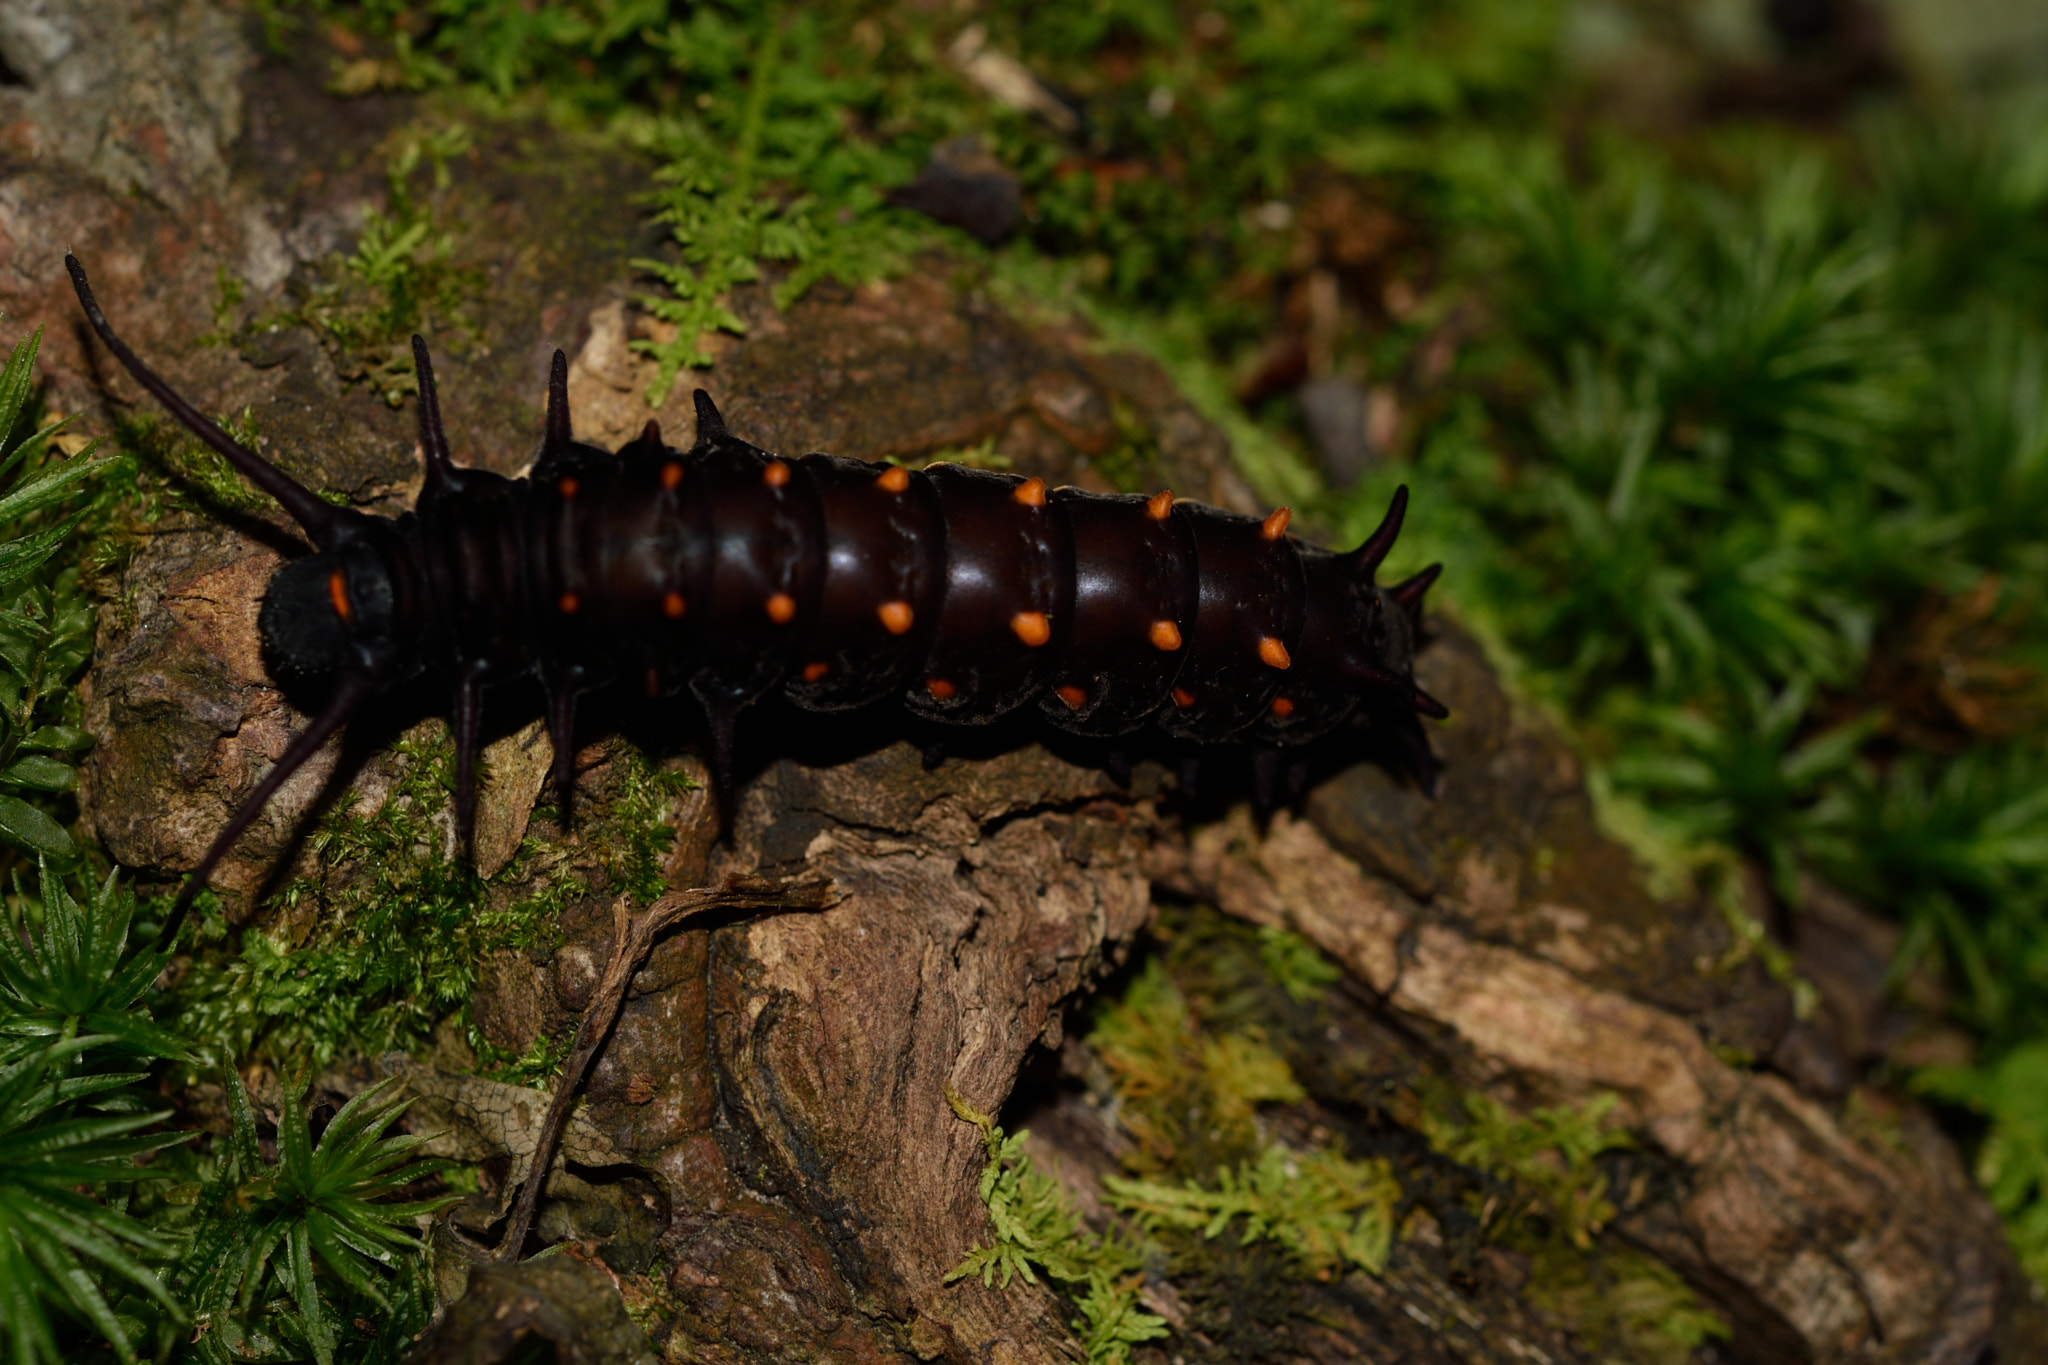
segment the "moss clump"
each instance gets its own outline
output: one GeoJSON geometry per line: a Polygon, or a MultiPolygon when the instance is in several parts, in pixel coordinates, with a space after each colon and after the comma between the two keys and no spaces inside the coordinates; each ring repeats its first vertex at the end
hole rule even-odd
{"type": "Polygon", "coordinates": [[[1104,1183],[1117,1207],[1136,1216],[1147,1230],[1183,1229],[1211,1239],[1227,1229],[1237,1230],[1241,1244],[1270,1239],[1292,1253],[1307,1272],[1320,1276],[1348,1266],[1376,1274],[1385,1268],[1394,1236],[1394,1210],[1402,1194],[1387,1162],[1376,1158],[1356,1162],[1330,1151],[1295,1153],[1270,1145],[1251,1161],[1221,1172],[1214,1188],[1110,1177],[1104,1183]]]}
{"type": "Polygon", "coordinates": [[[1007,1288],[1015,1276],[1036,1284],[1039,1272],[1074,1297],[1081,1316],[1074,1324],[1090,1365],[1123,1365],[1133,1345],[1166,1335],[1164,1319],[1138,1309],[1136,1289],[1143,1258],[1137,1247],[1113,1233],[1100,1236],[1089,1233],[1071,1209],[1057,1183],[1034,1169],[1023,1149],[1029,1133],[1008,1134],[955,1093],[947,1093],[948,1103],[963,1121],[974,1124],[982,1134],[988,1158],[978,1189],[996,1235],[990,1245],[976,1248],[946,1276],[947,1283],[976,1274],[984,1284],[1007,1288]]]}
{"type": "MultiPolygon", "coordinates": [[[[201,928],[199,957],[175,991],[180,1026],[233,1056],[257,1055],[289,1064],[323,1064],[338,1055],[416,1048],[446,1018],[466,1029],[481,960],[491,951],[550,947],[561,912],[574,900],[608,890],[649,902],[660,893],[659,861],[673,839],[669,798],[689,785],[685,777],[664,771],[622,743],[611,796],[582,817],[579,835],[591,858],[534,832],[509,864],[487,881],[454,854],[450,804],[453,754],[444,728],[398,742],[398,782],[374,811],[336,810],[322,819],[309,844],[325,875],[294,882],[280,894],[276,919],[233,938],[216,914],[201,928]]],[[[522,1057],[486,1057],[506,1073],[538,1081],[558,1067],[563,1042],[542,1038],[522,1057]]]]}
{"type": "Polygon", "coordinates": [[[393,408],[418,389],[409,338],[418,331],[466,334],[468,309],[486,285],[482,272],[460,262],[456,233],[437,218],[436,201],[450,186],[449,162],[470,152],[474,138],[462,122],[407,129],[399,139],[387,166],[388,205],[365,218],[354,251],[326,263],[325,276],[286,319],[311,326],[325,341],[344,382],[370,382],[393,408]],[[425,192],[415,190],[415,180],[425,177],[425,192]]]}
{"type": "Polygon", "coordinates": [[[652,141],[664,164],[657,173],[657,217],[670,228],[682,260],[643,260],[637,264],[667,284],[669,296],[643,296],[642,305],[674,330],[671,340],[635,341],[660,367],[648,400],[658,405],[682,368],[713,363],[703,338],[717,331],[744,333],[745,325],[725,301],[733,287],[762,279],[764,262],[781,266],[770,296],[784,309],[824,279],[855,286],[902,269],[911,250],[935,236],[929,225],[885,204],[884,187],[907,180],[915,164],[904,147],[842,136],[843,122],[877,106],[884,88],[876,73],[831,60],[827,52],[845,37],[842,21],[811,10],[785,12],[769,7],[728,15],[708,6],[697,8],[661,42],[675,75],[685,85],[728,86],[674,112],[658,126],[652,141]]]}
{"type": "Polygon", "coordinates": [[[1207,1178],[1238,1167],[1258,1152],[1260,1141],[1254,1118],[1259,1104],[1300,1101],[1305,1095],[1286,1064],[1255,1030],[1204,1033],[1197,1025],[1186,998],[1156,956],[1147,961],[1119,999],[1102,1010],[1088,1043],[1114,1078],[1122,1124],[1138,1145],[1128,1163],[1134,1171],[1207,1178]]]}
{"type": "Polygon", "coordinates": [[[1423,1128],[1433,1148],[1479,1178],[1466,1197],[1486,1237],[1527,1257],[1531,1275],[1524,1296],[1561,1331],[1596,1355],[1679,1365],[1704,1341],[1729,1337],[1729,1327],[1670,1268],[1622,1242],[1600,1235],[1619,1213],[1601,1157],[1633,1146],[1629,1136],[1610,1122],[1618,1100],[1611,1094],[1596,1095],[1580,1105],[1543,1107],[1522,1114],[1481,1093],[1445,1091],[1423,1115],[1423,1128]]]}
{"type": "Polygon", "coordinates": [[[1642,1365],[1689,1365],[1697,1347],[1730,1338],[1727,1320],[1701,1305],[1695,1292],[1666,1265],[1627,1246],[1608,1247],[1596,1257],[1551,1243],[1533,1254],[1526,1298],[1593,1359],[1638,1362],[1642,1365]]]}
{"type": "Polygon", "coordinates": [[[1580,1105],[1547,1107],[1522,1114],[1479,1092],[1465,1092],[1443,1098],[1460,1112],[1446,1118],[1436,1110],[1425,1110],[1423,1129],[1434,1150],[1488,1179],[1489,1188],[1475,1192],[1483,1227],[1493,1236],[1518,1236],[1536,1219],[1575,1248],[1590,1249],[1595,1236],[1618,1212],[1609,1196],[1608,1175],[1597,1166],[1600,1155],[1633,1145],[1627,1133],[1607,1123],[1618,1099],[1610,1094],[1597,1095],[1580,1105]]]}
{"type": "MultiPolygon", "coordinates": [[[[1399,1261],[1462,1286],[1479,1282],[1477,1249],[1489,1242],[1527,1268],[1519,1298],[1595,1355],[1662,1362],[1728,1330],[1673,1271],[1611,1235],[1632,1142],[1613,1122],[1614,1096],[1521,1112],[1498,1100],[1425,1075],[1364,1077],[1317,1061],[1300,1080],[1288,1058],[1317,1059],[1346,1014],[1330,991],[1337,971],[1312,945],[1285,931],[1254,928],[1198,906],[1162,915],[1157,948],[1097,1012],[1086,1043],[1101,1065],[1109,1112],[1133,1141],[1124,1175],[1104,1177],[1105,1203],[1131,1219],[1149,1271],[1167,1278],[1190,1308],[1190,1324],[1235,1358],[1286,1355],[1319,1286],[1355,1272],[1379,1276],[1399,1261]],[[1433,1216],[1437,1233],[1408,1248],[1401,1237],[1433,1216]]],[[[1058,1203],[1049,1181],[1006,1197],[1018,1209],[1058,1203]]]]}

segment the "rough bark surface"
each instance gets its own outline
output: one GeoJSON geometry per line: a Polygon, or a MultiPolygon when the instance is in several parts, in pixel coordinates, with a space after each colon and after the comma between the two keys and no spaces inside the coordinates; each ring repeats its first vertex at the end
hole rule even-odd
{"type": "MultiPolygon", "coordinates": [[[[1525,1106],[1614,1094],[1655,1175],[1611,1232],[1666,1263],[1730,1319],[1735,1338],[1698,1356],[1760,1362],[2038,1361],[2048,1330],[1950,1144],[1911,1104],[1853,1082],[1899,1035],[1866,962],[1884,956],[1851,907],[1823,919],[1802,960],[1825,1002],[1809,1021],[1704,898],[1656,896],[1627,852],[1599,831],[1569,748],[1511,704],[1473,642],[1442,622],[1419,673],[1455,716],[1434,734],[1448,777],[1432,802],[1370,764],[1342,772],[1263,828],[1240,809],[1196,820],[1146,768],[1128,788],[1007,731],[930,771],[907,742],[758,728],[730,840],[701,793],[678,800],[671,879],[686,885],[727,872],[827,874],[844,898],[831,911],[727,923],[665,939],[639,975],[571,1126],[537,1231],[587,1259],[472,1270],[524,1172],[545,1095],[462,1074],[456,1049],[356,1068],[406,1071],[438,1151],[485,1164],[488,1187],[436,1229],[437,1277],[451,1307],[420,1359],[499,1361],[536,1333],[568,1360],[1072,1360],[1071,1307],[1044,1287],[943,1281],[988,1228],[976,1191],[982,1144],[945,1095],[997,1112],[1034,1058],[1064,1055],[1069,1013],[1139,946],[1160,897],[1194,898],[1310,938],[1347,971],[1328,1045],[1333,1076],[1429,1073],[1525,1106]]],[[[297,323],[205,345],[225,270],[279,314],[383,198],[380,158],[419,107],[397,96],[341,101],[318,93],[322,53],[261,64],[243,20],[204,1],[4,0],[0,54],[20,83],[0,87],[0,299],[13,327],[42,322],[51,406],[110,420],[148,410],[80,326],[59,259],[77,249],[117,325],[205,410],[248,413],[266,452],[300,477],[388,511],[417,484],[411,413],[340,377],[328,348],[297,323]]],[[[994,436],[1019,469],[1086,486],[1131,413],[1156,443],[1155,481],[1226,506],[1255,510],[1220,437],[1146,360],[1098,353],[1084,328],[1021,322],[938,264],[860,292],[821,288],[784,315],[750,292],[735,301],[750,325],[707,377],[733,430],[769,448],[908,458],[994,436]]],[[[88,828],[124,864],[164,877],[188,868],[303,719],[263,672],[254,626],[263,583],[294,542],[277,514],[173,518],[150,529],[104,613],[86,714],[99,739],[80,798],[88,828]]],[[[567,348],[578,435],[615,443],[648,419],[629,259],[657,245],[620,205],[648,168],[533,126],[482,130],[442,209],[481,279],[463,334],[434,339],[457,458],[511,472],[535,446],[546,355],[567,348]]],[[[1387,1269],[1319,1286],[1275,1355],[1428,1361],[1588,1359],[1523,1309],[1512,1275],[1453,1276],[1420,1235],[1387,1269]]],[[[609,896],[594,893],[563,912],[558,950],[493,956],[472,1006],[484,1035],[515,1051],[574,1021],[610,953],[609,896]]],[[[405,702],[290,784],[218,879],[240,915],[277,870],[326,875],[296,839],[321,798],[374,806],[395,781],[384,741],[441,702],[405,702]]],[[[478,842],[484,871],[501,868],[532,823],[547,753],[529,711],[498,734],[478,842]]],[[[1093,1176],[1118,1166],[1114,1125],[1056,1093],[1031,1113],[1038,1157],[1096,1211],[1093,1176]]],[[[612,748],[593,730],[583,794],[601,805],[612,748]]],[[[688,444],[687,384],[658,413],[671,442],[688,444]]],[[[1172,1284],[1152,1275],[1146,1302],[1184,1328],[1172,1284]]],[[[1365,1104],[1342,1080],[1311,1084],[1315,1105],[1365,1104]]],[[[1201,1354],[1189,1328],[1154,1359],[1201,1354]]]]}

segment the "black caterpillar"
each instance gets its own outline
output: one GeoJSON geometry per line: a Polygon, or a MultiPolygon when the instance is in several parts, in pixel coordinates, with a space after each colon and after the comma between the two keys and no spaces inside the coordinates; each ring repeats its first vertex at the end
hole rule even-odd
{"type": "MultiPolygon", "coordinates": [[[[1348,555],[1301,545],[1286,534],[1287,508],[1259,520],[1172,497],[1098,495],[1012,475],[941,464],[922,471],[820,454],[783,459],[731,436],[707,394],[695,392],[699,439],[687,453],[665,446],[655,422],[615,454],[572,439],[563,352],[553,354],[543,445],[528,477],[513,479],[452,464],[425,342],[414,336],[425,481],[413,512],[391,519],[330,505],[219,429],[148,369],[111,330],[76,258],[65,262],[90,324],[138,383],[296,519],[318,551],[281,567],[268,584],[259,621],[267,658],[283,678],[332,677],[330,700],[237,810],[191,876],[172,915],[168,935],[227,850],[275,793],[370,697],[424,671],[452,684],[458,837],[470,839],[482,691],[538,671],[548,691],[555,778],[567,800],[577,696],[621,677],[642,679],[650,697],[690,690],[707,712],[720,791],[728,791],[735,722],[746,705],[778,688],[809,711],[847,711],[898,694],[915,715],[951,725],[978,725],[1033,702],[1054,727],[1087,736],[1123,735],[1153,720],[1178,740],[1248,742],[1268,760],[1357,718],[1391,728],[1426,786],[1436,770],[1415,712],[1441,718],[1449,712],[1415,685],[1411,660],[1423,596],[1441,566],[1384,589],[1373,578],[1400,531],[1408,490],[1400,488],[1378,530],[1348,555]]],[[[1269,803],[1274,763],[1254,764],[1269,803]]]]}

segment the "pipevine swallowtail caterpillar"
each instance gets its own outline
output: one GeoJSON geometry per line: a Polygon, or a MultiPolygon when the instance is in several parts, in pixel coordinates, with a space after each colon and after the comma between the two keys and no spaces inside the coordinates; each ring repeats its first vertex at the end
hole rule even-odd
{"type": "Polygon", "coordinates": [[[271,577],[258,620],[268,662],[281,680],[331,678],[326,704],[243,801],[190,876],[165,929],[168,938],[220,860],[281,786],[372,697],[425,672],[451,686],[458,838],[469,842],[484,692],[536,672],[548,691],[554,778],[568,801],[577,697],[619,679],[642,681],[651,697],[690,692],[706,712],[720,790],[729,790],[735,724],[746,706],[778,689],[799,708],[839,713],[895,697],[923,720],[972,727],[1028,706],[1059,730],[1107,739],[1151,724],[1190,744],[1249,743],[1263,802],[1269,802],[1281,754],[1363,719],[1390,732],[1426,786],[1437,770],[1416,716],[1449,713],[1415,684],[1412,661],[1423,597],[1440,566],[1386,588],[1373,579],[1401,529],[1408,490],[1398,490],[1383,521],[1358,549],[1338,554],[1290,538],[1285,507],[1260,520],[1176,498],[1048,488],[1042,479],[943,464],[919,470],[822,454],[783,458],[732,436],[706,392],[696,390],[697,442],[686,452],[667,447],[655,422],[615,453],[572,438],[565,354],[553,353],[542,447],[527,476],[514,479],[452,462],[426,343],[413,337],[425,481],[412,512],[389,518],[328,503],[224,432],[140,361],[106,321],[74,256],[65,262],[91,326],[139,384],[296,520],[316,548],[271,577]]]}

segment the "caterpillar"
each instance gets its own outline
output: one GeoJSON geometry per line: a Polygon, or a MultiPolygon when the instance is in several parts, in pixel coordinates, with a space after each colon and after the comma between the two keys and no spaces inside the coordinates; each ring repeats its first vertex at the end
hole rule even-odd
{"type": "Polygon", "coordinates": [[[655,422],[615,454],[572,438],[564,352],[553,353],[541,450],[527,475],[514,479],[452,462],[427,345],[413,336],[424,482],[412,512],[390,518],[327,503],[206,418],[134,355],[105,318],[75,255],[64,261],[90,325],[139,385],[288,513],[315,547],[270,578],[258,618],[268,666],[282,681],[331,680],[325,704],[234,812],[188,879],[165,930],[168,938],[225,854],[285,782],[374,696],[425,672],[451,685],[457,840],[470,843],[483,696],[489,688],[537,673],[547,690],[554,778],[567,811],[577,698],[617,680],[640,683],[652,698],[690,692],[708,718],[715,780],[728,793],[736,723],[746,706],[778,690],[801,709],[840,713],[898,697],[913,715],[947,726],[976,726],[1032,705],[1056,729],[1106,739],[1154,724],[1181,742],[1251,744],[1265,804],[1277,755],[1361,720],[1391,729],[1427,787],[1437,771],[1416,715],[1449,715],[1413,678],[1422,599],[1441,565],[1387,588],[1374,575],[1401,531],[1408,489],[1398,489],[1379,528],[1348,554],[1311,547],[1288,535],[1289,509],[1256,519],[1172,496],[1099,494],[947,463],[920,470],[823,454],[784,458],[733,437],[707,393],[696,390],[697,440],[688,452],[667,447],[655,422]]]}

